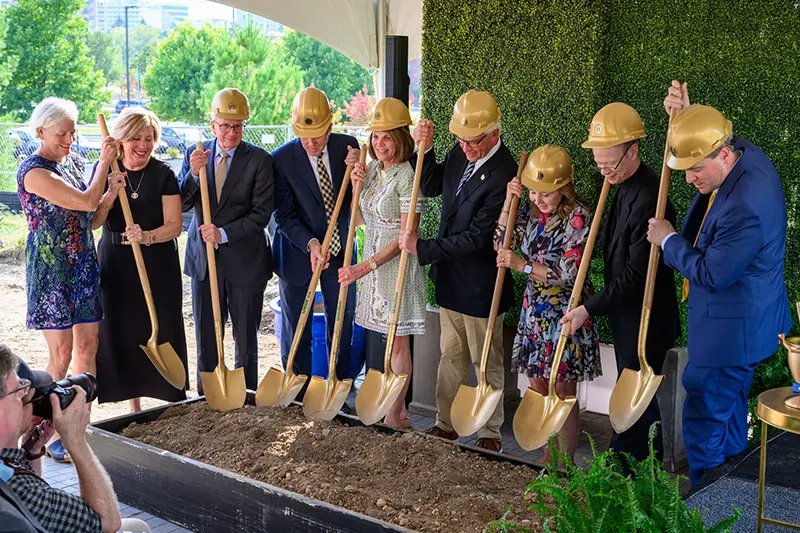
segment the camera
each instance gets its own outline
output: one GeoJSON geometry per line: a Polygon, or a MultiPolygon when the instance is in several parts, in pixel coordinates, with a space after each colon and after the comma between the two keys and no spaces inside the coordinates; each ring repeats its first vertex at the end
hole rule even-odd
{"type": "Polygon", "coordinates": [[[33,415],[46,419],[52,419],[52,407],[49,398],[49,394],[55,394],[59,399],[61,410],[66,409],[75,397],[76,393],[72,386],[77,385],[83,389],[86,393],[86,402],[90,403],[97,397],[98,383],[96,378],[91,373],[84,373],[69,377],[36,390],[36,393],[32,401],[33,415]]]}

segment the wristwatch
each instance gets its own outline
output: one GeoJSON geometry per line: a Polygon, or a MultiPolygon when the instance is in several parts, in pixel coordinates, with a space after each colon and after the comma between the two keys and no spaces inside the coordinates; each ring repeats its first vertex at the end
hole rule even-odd
{"type": "Polygon", "coordinates": [[[525,275],[529,275],[532,273],[533,269],[533,265],[530,263],[526,263],[522,271],[525,275]]]}
{"type": "Polygon", "coordinates": [[[368,260],[369,264],[371,270],[375,271],[378,267],[379,266],[375,260],[374,257],[370,257],[368,260]]]}

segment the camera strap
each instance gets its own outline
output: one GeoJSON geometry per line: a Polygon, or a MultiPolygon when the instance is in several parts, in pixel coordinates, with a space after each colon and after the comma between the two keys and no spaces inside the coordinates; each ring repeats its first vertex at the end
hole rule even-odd
{"type": "Polygon", "coordinates": [[[15,460],[8,458],[4,457],[0,459],[6,466],[14,471],[14,474],[25,475],[32,475],[44,481],[30,466],[25,463],[21,463],[15,460]]]}

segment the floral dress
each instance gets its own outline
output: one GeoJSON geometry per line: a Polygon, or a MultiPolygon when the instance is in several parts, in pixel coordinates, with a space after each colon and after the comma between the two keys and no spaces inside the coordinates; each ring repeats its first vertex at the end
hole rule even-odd
{"type": "MultiPolygon", "coordinates": [[[[560,321],[566,312],[589,231],[591,215],[584,206],[578,204],[566,220],[555,214],[532,214],[528,208],[518,215],[511,246],[512,250],[521,241],[520,251],[523,258],[527,261],[546,265],[547,271],[547,282],[542,282],[529,278],[524,292],[519,322],[513,345],[512,367],[529,377],[549,379],[553,353],[556,347],[561,331],[560,321]]],[[[602,374],[599,355],[599,334],[596,320],[591,317],[576,333],[568,338],[558,373],[559,381],[575,381],[590,380],[602,374]]],[[[593,292],[588,278],[583,287],[581,300],[585,301],[593,292]]],[[[496,244],[501,245],[504,232],[500,226],[495,235],[496,244]]]]}
{"type": "Polygon", "coordinates": [[[18,193],[22,207],[27,219],[29,231],[26,248],[27,309],[26,326],[30,329],[67,329],[78,323],[100,321],[102,317],[99,267],[91,229],[93,213],[64,209],[37,195],[28,192],[24,185],[24,176],[33,169],[42,168],[57,175],[66,183],[82,191],[87,189],[83,179],[84,165],[82,160],[70,154],[62,164],[34,154],[22,161],[17,173],[18,193]]]}
{"type": "MultiPolygon", "coordinates": [[[[383,171],[380,161],[372,161],[368,168],[360,201],[360,207],[366,226],[363,257],[367,258],[373,256],[398,237],[400,232],[401,213],[407,213],[410,206],[410,198],[415,171],[408,162],[396,164],[387,171],[383,171]]],[[[387,334],[393,311],[392,305],[398,276],[400,259],[399,255],[360,279],[355,322],[365,328],[387,334]]],[[[404,336],[425,333],[426,293],[425,270],[413,256],[409,258],[397,330],[397,335],[404,336]]],[[[415,212],[422,213],[427,209],[427,199],[419,195],[415,212]]]]}

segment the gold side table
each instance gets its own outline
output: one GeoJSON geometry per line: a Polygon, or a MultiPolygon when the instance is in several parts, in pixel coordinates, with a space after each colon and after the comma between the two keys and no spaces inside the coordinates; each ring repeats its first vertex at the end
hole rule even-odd
{"type": "Polygon", "coordinates": [[[764,504],[767,434],[768,426],[770,426],[795,433],[800,434],[800,409],[795,409],[786,405],[785,402],[790,396],[798,396],[792,392],[792,387],[784,387],[765,391],[759,395],[756,413],[758,418],[762,420],[759,484],[757,533],[761,533],[764,523],[800,530],[800,525],[764,517],[764,504]]]}

